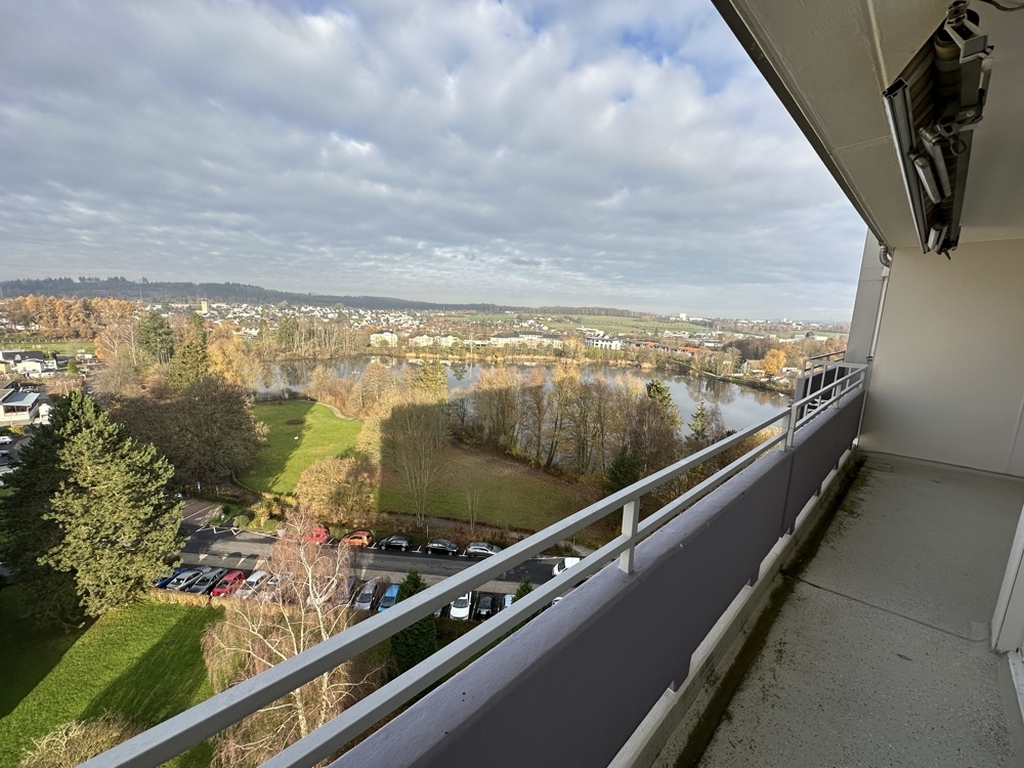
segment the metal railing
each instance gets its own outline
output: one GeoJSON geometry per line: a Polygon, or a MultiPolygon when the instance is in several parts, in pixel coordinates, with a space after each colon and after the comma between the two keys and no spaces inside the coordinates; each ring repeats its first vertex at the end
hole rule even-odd
{"type": "Polygon", "coordinates": [[[445,605],[613,513],[622,510],[622,531],[617,537],[450,644],[347,709],[325,725],[266,761],[262,768],[291,768],[314,765],[332,755],[361,733],[497,641],[560,596],[614,560],[623,572],[631,573],[637,544],[769,451],[792,447],[794,433],[840,399],[841,394],[864,387],[865,366],[847,366],[851,371],[794,402],[789,409],[737,433],[587,507],[512,546],[354,626],[328,640],[173,717],[86,763],[81,768],[138,768],[158,766],[429,615],[445,605]],[[641,521],[639,517],[641,498],[712,459],[773,427],[780,430],[641,521]]]}

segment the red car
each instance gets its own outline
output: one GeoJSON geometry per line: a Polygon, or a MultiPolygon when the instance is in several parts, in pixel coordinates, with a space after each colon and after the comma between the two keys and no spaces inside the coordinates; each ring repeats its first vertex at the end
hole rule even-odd
{"type": "Polygon", "coordinates": [[[221,579],[211,593],[211,597],[221,597],[233,594],[241,585],[245,580],[245,575],[243,571],[239,570],[231,570],[221,579]]]}
{"type": "Polygon", "coordinates": [[[372,534],[369,530],[361,529],[347,534],[340,540],[342,544],[355,547],[366,547],[372,545],[374,539],[372,534]]]}
{"type": "Polygon", "coordinates": [[[327,528],[323,526],[314,526],[302,537],[304,541],[309,541],[323,544],[328,542],[331,537],[327,528]]]}

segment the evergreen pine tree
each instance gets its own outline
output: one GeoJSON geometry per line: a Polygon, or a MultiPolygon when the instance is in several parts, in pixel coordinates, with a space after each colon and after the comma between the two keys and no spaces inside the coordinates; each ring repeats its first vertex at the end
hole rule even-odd
{"type": "Polygon", "coordinates": [[[83,614],[94,617],[128,602],[165,570],[164,558],[180,549],[181,505],[170,497],[166,485],[174,469],[150,444],[138,444],[86,394],[75,392],[57,402],[51,413],[51,424],[40,428],[24,451],[21,465],[9,476],[15,493],[0,505],[0,537],[5,555],[29,583],[30,608],[40,619],[73,622],[83,614]]]}
{"type": "Polygon", "coordinates": [[[641,468],[636,459],[627,447],[622,449],[616,458],[609,467],[605,474],[604,485],[606,493],[613,493],[634,483],[641,479],[641,468]]]}
{"type": "Polygon", "coordinates": [[[652,379],[646,386],[648,396],[660,406],[668,422],[672,427],[677,428],[682,425],[682,420],[677,406],[674,402],[667,386],[660,379],[652,379]]]}
{"type": "MultiPolygon", "coordinates": [[[[427,616],[393,636],[391,640],[391,652],[398,668],[399,674],[403,673],[431,655],[437,650],[437,629],[433,616],[427,616]]],[[[397,601],[399,602],[426,589],[426,584],[415,569],[409,571],[405,579],[400,583],[397,601]]]]}
{"type": "Polygon", "coordinates": [[[183,340],[171,359],[168,379],[171,386],[178,390],[183,390],[191,384],[208,376],[210,372],[207,348],[207,340],[205,322],[200,315],[193,313],[187,320],[183,340]]]}
{"type": "Polygon", "coordinates": [[[174,352],[173,333],[167,321],[156,310],[146,314],[142,319],[139,325],[139,346],[149,359],[157,363],[165,363],[170,360],[174,352]]]}
{"type": "Polygon", "coordinates": [[[531,593],[533,588],[528,574],[526,574],[521,581],[513,597],[513,602],[515,602],[531,593]]]}

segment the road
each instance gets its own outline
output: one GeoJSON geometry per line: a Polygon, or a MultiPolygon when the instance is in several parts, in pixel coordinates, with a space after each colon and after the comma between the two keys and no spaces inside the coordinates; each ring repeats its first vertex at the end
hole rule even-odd
{"type": "MultiPolygon", "coordinates": [[[[269,559],[276,537],[268,534],[220,528],[185,526],[193,532],[180,556],[184,565],[210,565],[251,570],[257,569],[259,561],[269,559]]],[[[421,574],[428,585],[432,585],[460,572],[478,561],[461,555],[453,556],[430,555],[417,551],[404,553],[371,549],[355,549],[352,573],[363,580],[386,577],[393,583],[400,582],[413,567],[421,574]]],[[[480,591],[507,594],[514,593],[523,576],[529,574],[532,584],[541,584],[552,578],[552,567],[561,558],[553,557],[531,558],[499,577],[478,587],[480,591]]]]}

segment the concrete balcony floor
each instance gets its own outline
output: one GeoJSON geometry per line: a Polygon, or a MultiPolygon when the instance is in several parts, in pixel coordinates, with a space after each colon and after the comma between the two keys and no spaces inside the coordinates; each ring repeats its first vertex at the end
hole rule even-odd
{"type": "MultiPolygon", "coordinates": [[[[796,572],[783,576],[793,588],[697,763],[702,768],[745,766],[1024,766],[1024,728],[1005,657],[989,652],[990,622],[1024,496],[1024,481],[887,455],[870,454],[824,536],[816,555],[796,572]]],[[[682,764],[683,736],[675,736],[654,764],[660,768],[682,764]]]]}

